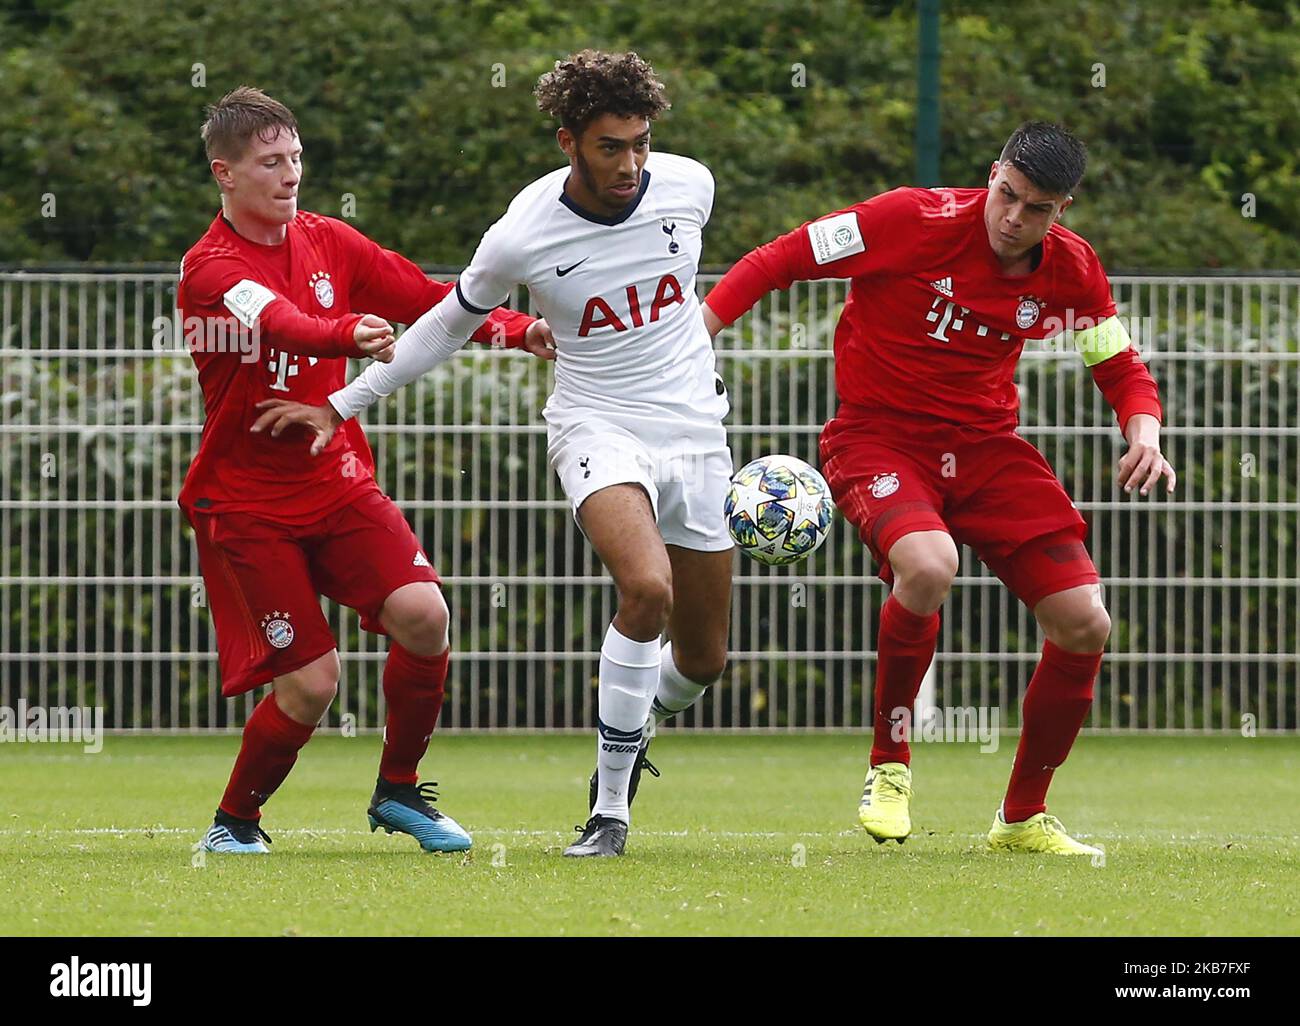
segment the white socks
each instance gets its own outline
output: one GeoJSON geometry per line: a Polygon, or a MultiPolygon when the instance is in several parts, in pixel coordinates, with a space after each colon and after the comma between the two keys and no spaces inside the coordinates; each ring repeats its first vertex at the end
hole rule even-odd
{"type": "Polygon", "coordinates": [[[629,822],[627,793],[631,774],[642,739],[642,729],[647,720],[661,674],[660,646],[658,640],[638,642],[625,637],[611,623],[604,640],[600,655],[598,706],[597,799],[592,813],[629,822]]]}
{"type": "Polygon", "coordinates": [[[664,644],[660,652],[659,676],[658,687],[651,706],[652,716],[645,722],[644,737],[653,737],[657,725],[693,705],[705,692],[710,685],[697,683],[684,676],[676,666],[672,656],[672,643],[664,644]]]}

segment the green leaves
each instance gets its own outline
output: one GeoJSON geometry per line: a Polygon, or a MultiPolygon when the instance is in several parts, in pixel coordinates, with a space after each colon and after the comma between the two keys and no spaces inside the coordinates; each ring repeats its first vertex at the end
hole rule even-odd
{"type": "MultiPolygon", "coordinates": [[[[809,219],[914,179],[915,23],[911,4],[797,3],[626,9],[609,3],[568,15],[541,3],[434,5],[396,3],[374,8],[327,0],[282,15],[251,0],[145,8],[131,0],[82,0],[9,15],[0,63],[0,261],[174,261],[200,233],[218,201],[197,136],[204,106],[240,83],[255,83],[289,103],[299,115],[306,152],[304,206],[337,215],[345,192],[356,197],[356,226],[424,263],[464,264],[482,232],[523,184],[564,162],[549,122],[537,112],[531,93],[537,76],[577,46],[634,47],[656,65],[674,104],[656,130],[656,146],[697,156],[712,168],[719,184],[705,262],[729,264],[749,249],[809,219]],[[230,46],[254,27],[264,46],[230,46]],[[41,196],[57,198],[57,217],[41,216],[41,196]]],[[[1300,183],[1294,154],[1300,151],[1300,28],[1290,7],[1273,13],[1245,3],[1153,4],[1120,12],[1098,0],[1076,5],[1066,20],[1052,4],[945,4],[942,75],[943,175],[953,185],[979,185],[1007,134],[1025,116],[1063,118],[1091,146],[1093,163],[1071,217],[1111,267],[1279,267],[1300,261],[1300,183]],[[1242,216],[1243,193],[1256,196],[1255,217],[1242,216]]]]}

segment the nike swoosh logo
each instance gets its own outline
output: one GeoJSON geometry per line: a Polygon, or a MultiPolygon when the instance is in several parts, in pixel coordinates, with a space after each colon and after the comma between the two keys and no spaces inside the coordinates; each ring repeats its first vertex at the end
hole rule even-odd
{"type": "Polygon", "coordinates": [[[558,265],[556,271],[557,276],[562,277],[566,275],[590,258],[588,257],[566,268],[561,269],[558,265]]]}

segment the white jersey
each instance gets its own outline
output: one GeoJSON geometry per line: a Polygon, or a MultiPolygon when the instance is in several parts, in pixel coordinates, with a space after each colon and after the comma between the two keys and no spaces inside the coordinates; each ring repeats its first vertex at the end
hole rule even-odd
{"type": "Polygon", "coordinates": [[[593,408],[644,424],[644,432],[671,429],[671,421],[721,421],[728,404],[715,385],[713,345],[703,320],[695,286],[704,226],[711,212],[714,189],[712,174],[700,163],[674,154],[651,152],[644,164],[639,195],[617,216],[606,219],[575,207],[563,191],[570,169],[562,167],[525,188],[510,205],[506,214],[486,233],[471,264],[460,279],[462,297],[483,309],[499,304],[515,282],[526,285],[541,316],[547,320],[556,339],[555,389],[547,405],[547,415],[576,406],[593,408]]]}
{"type": "Polygon", "coordinates": [[[620,214],[606,218],[578,208],[563,191],[571,169],[563,167],[530,184],[515,197],[504,216],[486,232],[455,290],[402,335],[392,364],[373,364],[330,401],[345,419],[453,353],[494,307],[505,301],[519,283],[525,285],[556,340],[555,387],[543,413],[552,425],[592,409],[622,425],[648,445],[711,451],[726,446],[721,421],[730,408],[715,369],[714,353],[695,290],[703,230],[711,211],[714,188],[712,175],[699,161],[654,151],[644,161],[639,194],[620,214]]]}

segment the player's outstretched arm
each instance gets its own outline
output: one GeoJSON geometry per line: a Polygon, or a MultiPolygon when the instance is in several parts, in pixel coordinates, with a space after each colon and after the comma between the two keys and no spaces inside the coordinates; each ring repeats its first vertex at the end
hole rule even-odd
{"type": "Polygon", "coordinates": [[[413,323],[395,344],[391,362],[373,363],[345,387],[329,396],[329,403],[342,419],[349,419],[377,401],[420,377],[449,358],[461,348],[473,330],[483,322],[489,311],[478,309],[465,302],[457,288],[413,323]]]}
{"type": "MultiPolygon", "coordinates": [[[[469,337],[491,316],[503,297],[521,280],[516,264],[517,245],[503,219],[487,230],[467,270],[439,302],[417,317],[392,348],[390,361],[373,363],[346,386],[330,395],[326,406],[312,407],[272,400],[257,404],[265,411],[254,425],[253,430],[271,429],[273,436],[292,424],[306,424],[317,433],[311,452],[317,455],[329,441],[338,425],[442,363],[461,348],[469,337]]],[[[539,334],[550,329],[536,329],[539,334]]]]}
{"type": "Polygon", "coordinates": [[[416,319],[396,343],[391,363],[373,363],[345,387],[329,396],[329,403],[341,419],[347,420],[377,401],[418,378],[456,353],[471,335],[490,317],[510,290],[522,280],[518,264],[519,250],[518,243],[504,217],[485,233],[469,265],[452,288],[439,302],[416,319]]]}
{"type": "Polygon", "coordinates": [[[382,318],[361,314],[354,314],[336,319],[319,317],[304,313],[288,298],[261,282],[257,270],[232,256],[203,260],[195,267],[183,266],[181,286],[194,307],[202,310],[223,309],[247,329],[254,332],[260,344],[297,355],[333,358],[373,356],[392,341],[392,327],[382,318]]]}
{"type": "Polygon", "coordinates": [[[838,278],[852,278],[896,266],[904,255],[902,247],[920,210],[917,190],[899,189],[812,221],[749,252],[732,267],[706,297],[703,306],[705,323],[712,337],[735,321],[770,291],[788,289],[794,282],[838,278]]]}
{"type": "Polygon", "coordinates": [[[313,430],[315,437],[310,451],[313,456],[319,454],[331,440],[336,429],[347,419],[438,365],[461,348],[467,336],[485,317],[485,313],[467,308],[453,293],[416,320],[397,342],[376,355],[385,362],[374,362],[347,386],[329,396],[326,404],[315,406],[281,400],[266,400],[256,405],[262,412],[250,430],[256,433],[269,429],[274,438],[291,425],[303,425],[313,430]]]}
{"type": "Polygon", "coordinates": [[[806,225],[749,252],[736,263],[711,290],[702,305],[705,324],[712,338],[735,321],[770,291],[788,288],[797,279],[804,262],[802,255],[806,225]]]}
{"type": "MultiPolygon", "coordinates": [[[[430,279],[415,263],[398,253],[384,248],[345,222],[326,219],[337,241],[348,255],[355,269],[350,295],[352,309],[372,310],[390,320],[410,324],[446,297],[454,288],[454,284],[430,279]]],[[[471,335],[473,341],[500,347],[523,349],[542,359],[554,359],[553,342],[548,327],[529,315],[497,306],[471,335]]]]}

